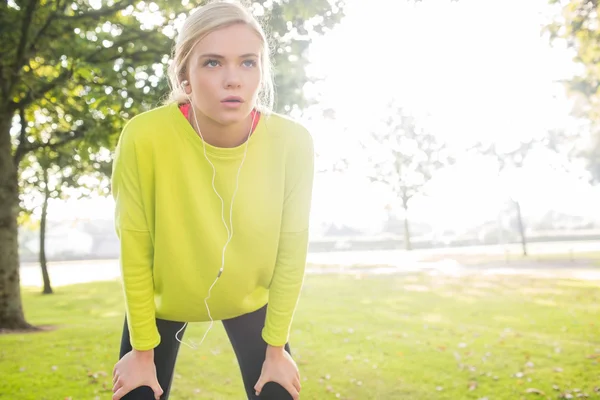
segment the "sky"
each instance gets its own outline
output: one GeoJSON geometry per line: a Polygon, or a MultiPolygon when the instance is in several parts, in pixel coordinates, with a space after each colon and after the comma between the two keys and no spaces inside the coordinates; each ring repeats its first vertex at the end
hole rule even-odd
{"type": "MultiPolygon", "coordinates": [[[[306,94],[319,100],[318,106],[310,107],[301,118],[313,135],[320,165],[326,165],[343,156],[358,166],[365,155],[357,144],[385,113],[385,104],[392,98],[426,122],[429,129],[448,143],[459,147],[477,140],[489,141],[508,146],[523,138],[540,136],[553,127],[569,127],[574,123],[569,117],[570,103],[559,80],[567,78],[577,71],[569,52],[560,46],[552,48],[541,34],[541,27],[553,11],[544,0],[459,0],[425,0],[419,3],[397,0],[347,0],[346,16],[337,27],[311,44],[309,75],[320,78],[318,83],[306,86],[306,94]],[[335,119],[326,119],[321,113],[326,107],[335,111],[335,119]]],[[[434,224],[436,229],[463,228],[496,216],[507,193],[521,200],[524,214],[533,216],[552,209],[575,215],[593,215],[593,208],[600,200],[600,193],[574,176],[552,170],[547,161],[538,159],[523,171],[496,180],[493,166],[479,160],[465,160],[439,175],[431,184],[428,197],[415,198],[411,205],[411,218],[434,224]]],[[[359,167],[342,174],[317,174],[315,181],[312,220],[313,231],[318,235],[324,225],[331,223],[348,225],[369,232],[378,232],[386,215],[386,204],[396,208],[400,204],[387,190],[370,184],[359,167]]],[[[112,199],[51,204],[50,216],[112,217],[112,199]]]]}
{"type": "MultiPolygon", "coordinates": [[[[564,48],[550,46],[540,29],[552,11],[545,0],[516,1],[466,0],[455,2],[432,0],[415,3],[394,0],[350,1],[346,19],[333,33],[313,42],[311,71],[324,78],[318,89],[310,88],[326,106],[336,109],[337,120],[323,125],[315,111],[314,130],[318,148],[331,155],[332,161],[342,153],[351,160],[361,157],[352,141],[368,133],[375,119],[385,112],[384,104],[392,97],[419,115],[429,115],[429,126],[442,139],[459,146],[477,140],[486,140],[508,146],[521,138],[538,137],[551,128],[572,125],[569,113],[571,106],[559,81],[572,75],[576,70],[571,54],[564,48]],[[340,133],[339,124],[351,127],[340,133]]],[[[591,214],[600,197],[596,191],[570,176],[553,171],[545,160],[538,160],[524,171],[496,180],[493,166],[474,160],[461,163],[432,182],[431,196],[413,201],[411,216],[438,225],[440,229],[470,225],[495,215],[507,193],[523,201],[524,214],[535,215],[551,208],[574,214],[591,214]]],[[[324,195],[314,203],[315,219],[321,220],[333,215],[339,221],[346,221],[351,214],[362,227],[379,228],[384,203],[395,200],[373,191],[371,184],[358,185],[358,175],[341,180],[331,177],[317,178],[317,192],[324,195]],[[345,190],[331,190],[333,182],[346,182],[345,190]]]]}

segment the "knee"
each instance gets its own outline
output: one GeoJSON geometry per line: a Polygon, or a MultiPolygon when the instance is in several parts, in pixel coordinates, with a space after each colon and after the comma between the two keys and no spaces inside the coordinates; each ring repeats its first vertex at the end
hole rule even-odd
{"type": "Polygon", "coordinates": [[[155,398],[153,390],[147,386],[142,386],[133,390],[124,396],[121,400],[154,400],[155,398]]]}
{"type": "Polygon", "coordinates": [[[293,398],[286,389],[279,384],[274,382],[269,382],[264,385],[260,395],[257,399],[264,400],[293,400],[293,398]]]}

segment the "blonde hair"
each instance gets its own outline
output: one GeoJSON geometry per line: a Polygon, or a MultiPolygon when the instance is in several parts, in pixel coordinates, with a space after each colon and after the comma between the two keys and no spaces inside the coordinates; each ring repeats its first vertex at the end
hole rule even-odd
{"type": "Polygon", "coordinates": [[[272,111],[274,100],[274,88],[269,47],[266,35],[262,27],[250,12],[238,2],[221,0],[212,2],[200,8],[191,14],[185,21],[181,29],[173,50],[172,61],[168,68],[168,76],[171,86],[171,90],[166,103],[187,103],[188,99],[180,84],[185,78],[188,59],[196,43],[212,32],[216,30],[237,24],[244,24],[253,29],[263,42],[263,47],[260,56],[260,63],[262,75],[259,91],[257,108],[264,113],[272,111]]]}

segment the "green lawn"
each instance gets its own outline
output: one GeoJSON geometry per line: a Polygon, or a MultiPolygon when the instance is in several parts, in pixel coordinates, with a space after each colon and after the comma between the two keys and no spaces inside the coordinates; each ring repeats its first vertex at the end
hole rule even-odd
{"type": "MultiPolygon", "coordinates": [[[[554,399],[583,397],[600,398],[600,288],[598,282],[489,276],[441,277],[414,274],[405,276],[308,276],[292,332],[292,346],[304,379],[302,399],[416,399],[554,399]]],[[[74,399],[110,399],[111,372],[117,356],[122,324],[120,285],[114,281],[58,288],[56,295],[44,296],[28,289],[23,292],[28,321],[41,325],[55,325],[57,329],[43,333],[0,335],[0,398],[13,400],[74,399]]],[[[182,346],[171,399],[244,399],[241,382],[234,356],[221,324],[217,324],[198,351],[182,346]]],[[[192,324],[185,338],[199,341],[206,324],[192,324]]]]}

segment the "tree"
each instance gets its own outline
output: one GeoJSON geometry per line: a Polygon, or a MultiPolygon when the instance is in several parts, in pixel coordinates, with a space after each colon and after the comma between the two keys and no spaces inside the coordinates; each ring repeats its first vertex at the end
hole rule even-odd
{"type": "Polygon", "coordinates": [[[111,169],[111,162],[108,150],[104,150],[104,154],[92,144],[88,144],[85,140],[80,140],[69,146],[63,146],[57,149],[43,148],[29,154],[22,162],[20,180],[21,193],[30,198],[35,198],[39,201],[25,203],[21,201],[22,212],[31,215],[36,209],[40,208],[39,243],[39,260],[43,281],[43,294],[52,294],[53,290],[50,281],[50,276],[47,265],[46,248],[46,240],[48,208],[50,198],[63,200],[74,197],[81,198],[94,194],[104,195],[109,193],[109,184],[108,179],[111,169]],[[73,168],[74,160],[77,160],[77,168],[73,168]]]}
{"type": "Polygon", "coordinates": [[[453,163],[453,159],[449,154],[447,146],[434,135],[419,125],[414,117],[409,114],[401,107],[390,105],[390,112],[382,127],[374,132],[370,136],[363,144],[364,149],[369,155],[369,168],[368,175],[372,182],[380,182],[389,188],[398,198],[404,211],[404,240],[406,250],[412,250],[410,235],[409,210],[410,201],[417,195],[424,193],[426,186],[431,180],[437,171],[453,163]]]}
{"type": "MultiPolygon", "coordinates": [[[[532,139],[526,142],[522,142],[509,149],[501,149],[496,143],[488,144],[478,143],[474,148],[480,153],[486,156],[492,157],[496,161],[498,177],[510,169],[517,170],[522,168],[529,153],[533,150],[535,146],[543,142],[536,141],[532,139]]],[[[519,198],[513,193],[509,193],[510,199],[514,207],[517,220],[517,225],[521,239],[523,256],[527,256],[527,246],[526,231],[523,219],[519,198]]]]}
{"type": "Polygon", "coordinates": [[[593,140],[578,150],[578,156],[584,158],[587,162],[587,167],[595,182],[600,182],[600,70],[598,66],[600,59],[600,6],[597,0],[549,0],[549,4],[559,8],[561,12],[552,22],[545,27],[545,31],[549,33],[551,42],[562,41],[575,52],[574,62],[582,67],[581,73],[573,77],[565,82],[567,91],[577,102],[574,111],[575,116],[587,118],[590,122],[590,132],[593,140]]]}
{"type": "MultiPolygon", "coordinates": [[[[196,5],[160,0],[149,3],[136,0],[122,0],[118,2],[90,2],[83,0],[48,0],[42,6],[35,0],[0,3],[0,34],[4,40],[0,43],[0,194],[0,329],[26,329],[31,327],[25,320],[20,296],[17,218],[19,211],[19,171],[23,159],[31,153],[45,149],[56,150],[83,140],[112,149],[124,122],[139,112],[156,104],[166,94],[167,84],[164,74],[171,50],[176,24],[196,5]],[[18,122],[23,128],[14,128],[18,122]],[[142,21],[143,16],[152,18],[142,21]]],[[[253,5],[255,12],[263,15],[276,45],[275,64],[279,72],[275,76],[279,101],[275,109],[285,111],[304,105],[301,90],[307,79],[304,69],[306,61],[302,56],[312,36],[323,33],[342,17],[341,2],[323,0],[275,2],[265,0],[253,5]]],[[[80,160],[74,159],[69,167],[79,169],[80,160]]]]}

